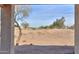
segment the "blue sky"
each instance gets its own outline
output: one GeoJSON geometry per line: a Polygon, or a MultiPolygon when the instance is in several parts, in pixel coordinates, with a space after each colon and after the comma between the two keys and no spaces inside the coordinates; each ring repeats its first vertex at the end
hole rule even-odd
{"type": "Polygon", "coordinates": [[[28,22],[31,27],[38,27],[42,25],[44,26],[52,24],[56,19],[60,19],[63,15],[65,18],[65,25],[70,26],[74,24],[74,5],[31,5],[32,10],[31,11],[28,18],[24,20],[28,22]]]}

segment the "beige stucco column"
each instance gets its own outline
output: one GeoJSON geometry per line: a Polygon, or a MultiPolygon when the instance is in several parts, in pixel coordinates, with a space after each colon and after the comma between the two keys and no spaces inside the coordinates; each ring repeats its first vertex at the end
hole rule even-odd
{"type": "Polygon", "coordinates": [[[0,53],[14,53],[14,24],[13,26],[14,20],[13,21],[14,13],[13,15],[14,12],[14,6],[9,4],[4,4],[6,5],[3,4],[1,8],[1,52],[0,53]]]}

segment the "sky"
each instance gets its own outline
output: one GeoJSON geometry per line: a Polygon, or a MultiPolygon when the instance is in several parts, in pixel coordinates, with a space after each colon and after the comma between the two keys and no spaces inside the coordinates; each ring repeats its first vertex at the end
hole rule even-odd
{"type": "Polygon", "coordinates": [[[60,19],[62,16],[65,17],[65,24],[66,26],[70,26],[74,24],[74,5],[31,5],[31,12],[29,13],[29,17],[28,17],[23,20],[27,21],[27,24],[28,22],[30,26],[33,27],[46,26],[52,24],[56,19],[60,19]]]}

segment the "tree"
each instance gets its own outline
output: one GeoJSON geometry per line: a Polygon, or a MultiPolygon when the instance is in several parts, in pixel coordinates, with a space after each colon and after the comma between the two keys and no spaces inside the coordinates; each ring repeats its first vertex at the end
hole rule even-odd
{"type": "Polygon", "coordinates": [[[20,25],[25,29],[30,25],[26,22],[24,22],[20,25]]]}
{"type": "Polygon", "coordinates": [[[47,29],[49,27],[47,26],[40,26],[39,29],[47,29]]]}
{"type": "Polygon", "coordinates": [[[18,45],[22,34],[21,29],[21,27],[18,21],[21,21],[22,22],[24,17],[28,17],[29,15],[30,10],[31,12],[31,7],[28,5],[16,5],[15,8],[15,12],[14,17],[15,15],[14,20],[15,23],[14,24],[17,28],[18,26],[19,32],[19,34],[16,45],[18,45]]]}
{"type": "Polygon", "coordinates": [[[56,19],[55,23],[54,21],[53,24],[50,25],[49,28],[64,28],[65,24],[64,26],[65,18],[63,17],[59,19],[56,19]]]}
{"type": "Polygon", "coordinates": [[[68,26],[68,29],[74,29],[75,27],[75,25],[70,25],[72,26],[68,26]]]}

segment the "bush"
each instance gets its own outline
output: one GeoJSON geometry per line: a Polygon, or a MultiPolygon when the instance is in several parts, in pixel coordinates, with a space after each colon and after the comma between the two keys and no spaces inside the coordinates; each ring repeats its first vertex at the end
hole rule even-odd
{"type": "Polygon", "coordinates": [[[60,19],[56,19],[56,21],[54,23],[49,26],[49,28],[64,28],[65,26],[64,27],[65,18],[63,17],[60,19]]]}
{"type": "Polygon", "coordinates": [[[24,22],[20,25],[25,29],[30,25],[28,23],[24,22]]]}
{"type": "Polygon", "coordinates": [[[59,18],[61,19],[56,19],[56,21],[54,21],[51,25],[47,26],[41,26],[37,29],[44,29],[51,28],[49,29],[55,28],[59,28],[57,29],[64,28],[65,28],[64,21],[65,23],[65,18],[63,17],[59,18]]]}

